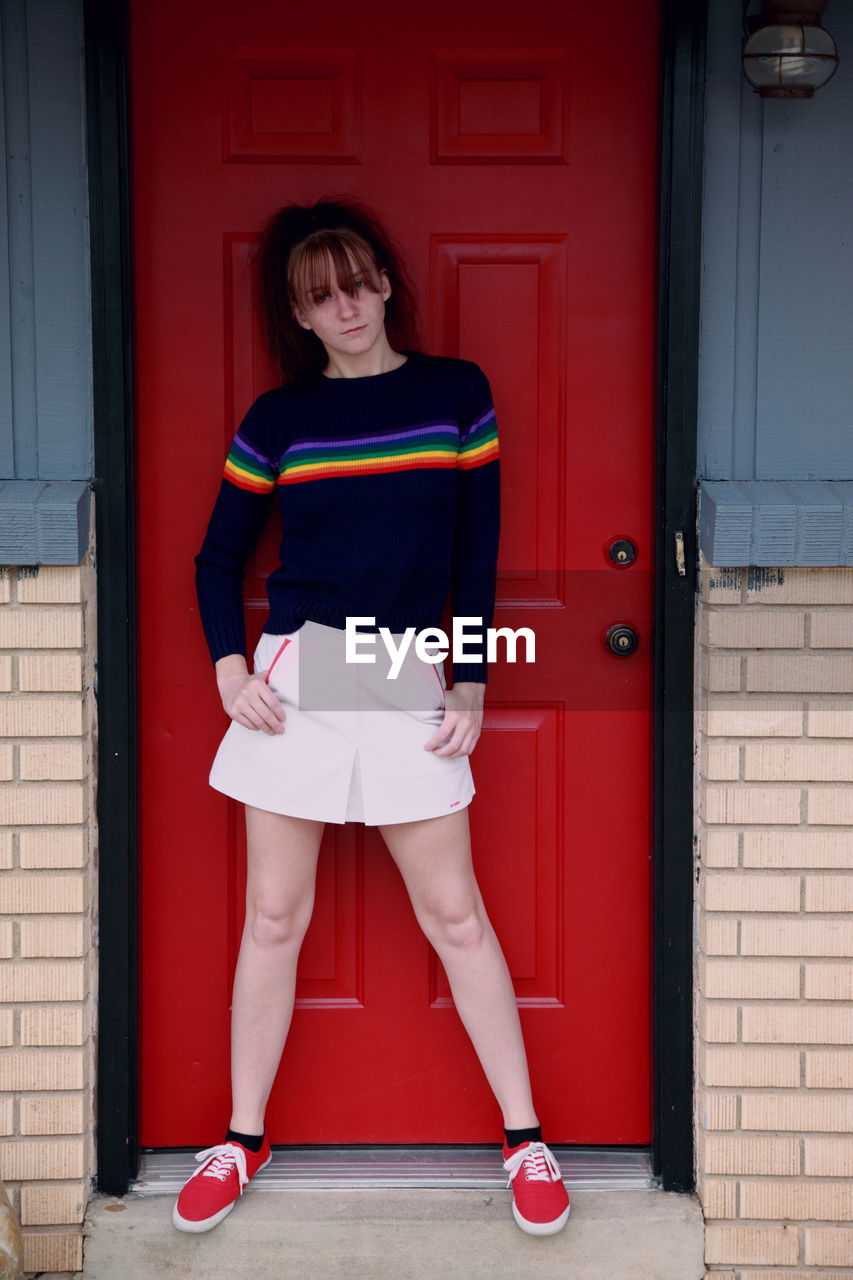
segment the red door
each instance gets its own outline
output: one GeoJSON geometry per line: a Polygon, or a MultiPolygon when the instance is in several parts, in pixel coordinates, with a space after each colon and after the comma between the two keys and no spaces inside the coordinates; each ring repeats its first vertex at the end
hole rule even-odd
{"type": "MultiPolygon", "coordinates": [[[[469,810],[477,876],[516,984],[540,1119],[551,1143],[640,1143],[651,1141],[650,730],[655,352],[658,29],[655,7],[614,0],[603,19],[590,4],[430,3],[410,11],[398,3],[282,5],[279,0],[136,0],[131,6],[131,104],[139,506],[141,769],[141,1141],[147,1146],[208,1144],[229,1117],[229,1002],[244,910],[245,862],[241,808],[207,786],[209,763],[226,728],[194,601],[193,568],[232,433],[251,400],[273,382],[254,326],[246,259],[255,228],[281,203],[349,191],[376,207],[403,246],[419,291],[428,350],[477,360],[492,380],[501,441],[503,522],[495,625],[534,629],[537,662],[491,669],[483,732],[471,760],[478,792],[469,810]],[[603,640],[612,622],[628,623],[640,638],[635,654],[615,657],[603,640]],[[609,553],[620,537],[637,549],[628,565],[609,553]]],[[[400,876],[375,828],[326,826],[314,918],[301,956],[295,1015],[266,1118],[273,1142],[493,1142],[501,1116],[454,1008],[442,967],[416,924],[400,876]]],[[[276,546],[269,529],[246,579],[251,644],[263,622],[263,582],[276,546]]]]}

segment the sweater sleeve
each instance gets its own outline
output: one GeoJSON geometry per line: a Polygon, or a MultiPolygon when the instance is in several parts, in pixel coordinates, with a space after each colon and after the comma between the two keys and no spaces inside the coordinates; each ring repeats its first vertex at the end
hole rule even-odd
{"type": "Polygon", "coordinates": [[[276,487],[278,470],[275,459],[271,457],[260,396],[248,410],[234,436],[226,458],[219,489],[201,548],[195,559],[197,596],[203,629],[213,664],[221,657],[234,653],[247,654],[243,602],[244,565],[257,544],[264,527],[276,487]]]}
{"type": "Polygon", "coordinates": [[[478,621],[465,627],[470,638],[465,647],[472,654],[481,652],[481,658],[452,664],[453,683],[467,681],[487,683],[488,677],[485,646],[485,630],[493,624],[500,523],[500,471],[497,421],[489,381],[479,366],[471,362],[471,379],[460,429],[460,442],[457,458],[457,505],[451,604],[453,617],[474,617],[478,621]],[[482,646],[474,639],[481,630],[483,634],[482,646]]]}

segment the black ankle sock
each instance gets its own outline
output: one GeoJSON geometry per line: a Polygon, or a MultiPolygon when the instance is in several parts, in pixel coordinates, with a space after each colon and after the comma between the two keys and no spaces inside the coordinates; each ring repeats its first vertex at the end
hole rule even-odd
{"type": "Polygon", "coordinates": [[[233,1140],[239,1143],[255,1153],[259,1152],[263,1142],[264,1136],[264,1131],[259,1135],[250,1135],[240,1133],[229,1128],[227,1131],[225,1141],[233,1140]]]}
{"type": "Polygon", "coordinates": [[[507,1146],[513,1148],[526,1141],[541,1141],[541,1124],[527,1129],[510,1129],[504,1128],[507,1146]]]}

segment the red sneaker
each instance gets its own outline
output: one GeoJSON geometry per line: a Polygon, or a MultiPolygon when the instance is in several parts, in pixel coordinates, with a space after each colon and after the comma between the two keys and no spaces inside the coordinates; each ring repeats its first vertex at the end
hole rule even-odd
{"type": "Polygon", "coordinates": [[[261,1149],[256,1153],[232,1140],[207,1148],[194,1156],[201,1163],[181,1189],[173,1209],[172,1220],[175,1227],[184,1231],[197,1233],[212,1229],[232,1210],[244,1187],[253,1176],[271,1162],[272,1156],[269,1142],[265,1133],[261,1149]]]}
{"type": "Polygon", "coordinates": [[[556,1233],[564,1227],[570,1213],[570,1197],[562,1180],[559,1165],[547,1145],[543,1141],[525,1142],[514,1148],[509,1148],[504,1140],[502,1155],[504,1167],[510,1175],[506,1186],[513,1188],[513,1214],[518,1225],[526,1232],[536,1235],[548,1235],[556,1233]]]}

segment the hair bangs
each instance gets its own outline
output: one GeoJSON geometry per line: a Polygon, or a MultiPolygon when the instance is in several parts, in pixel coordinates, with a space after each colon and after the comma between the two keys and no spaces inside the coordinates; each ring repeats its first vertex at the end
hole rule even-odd
{"type": "Polygon", "coordinates": [[[381,285],[377,266],[369,246],[356,234],[347,230],[322,229],[313,233],[293,250],[288,266],[288,282],[291,299],[299,305],[310,305],[331,288],[330,268],[339,288],[353,297],[356,293],[355,280],[364,279],[372,292],[380,293],[381,285]]]}

